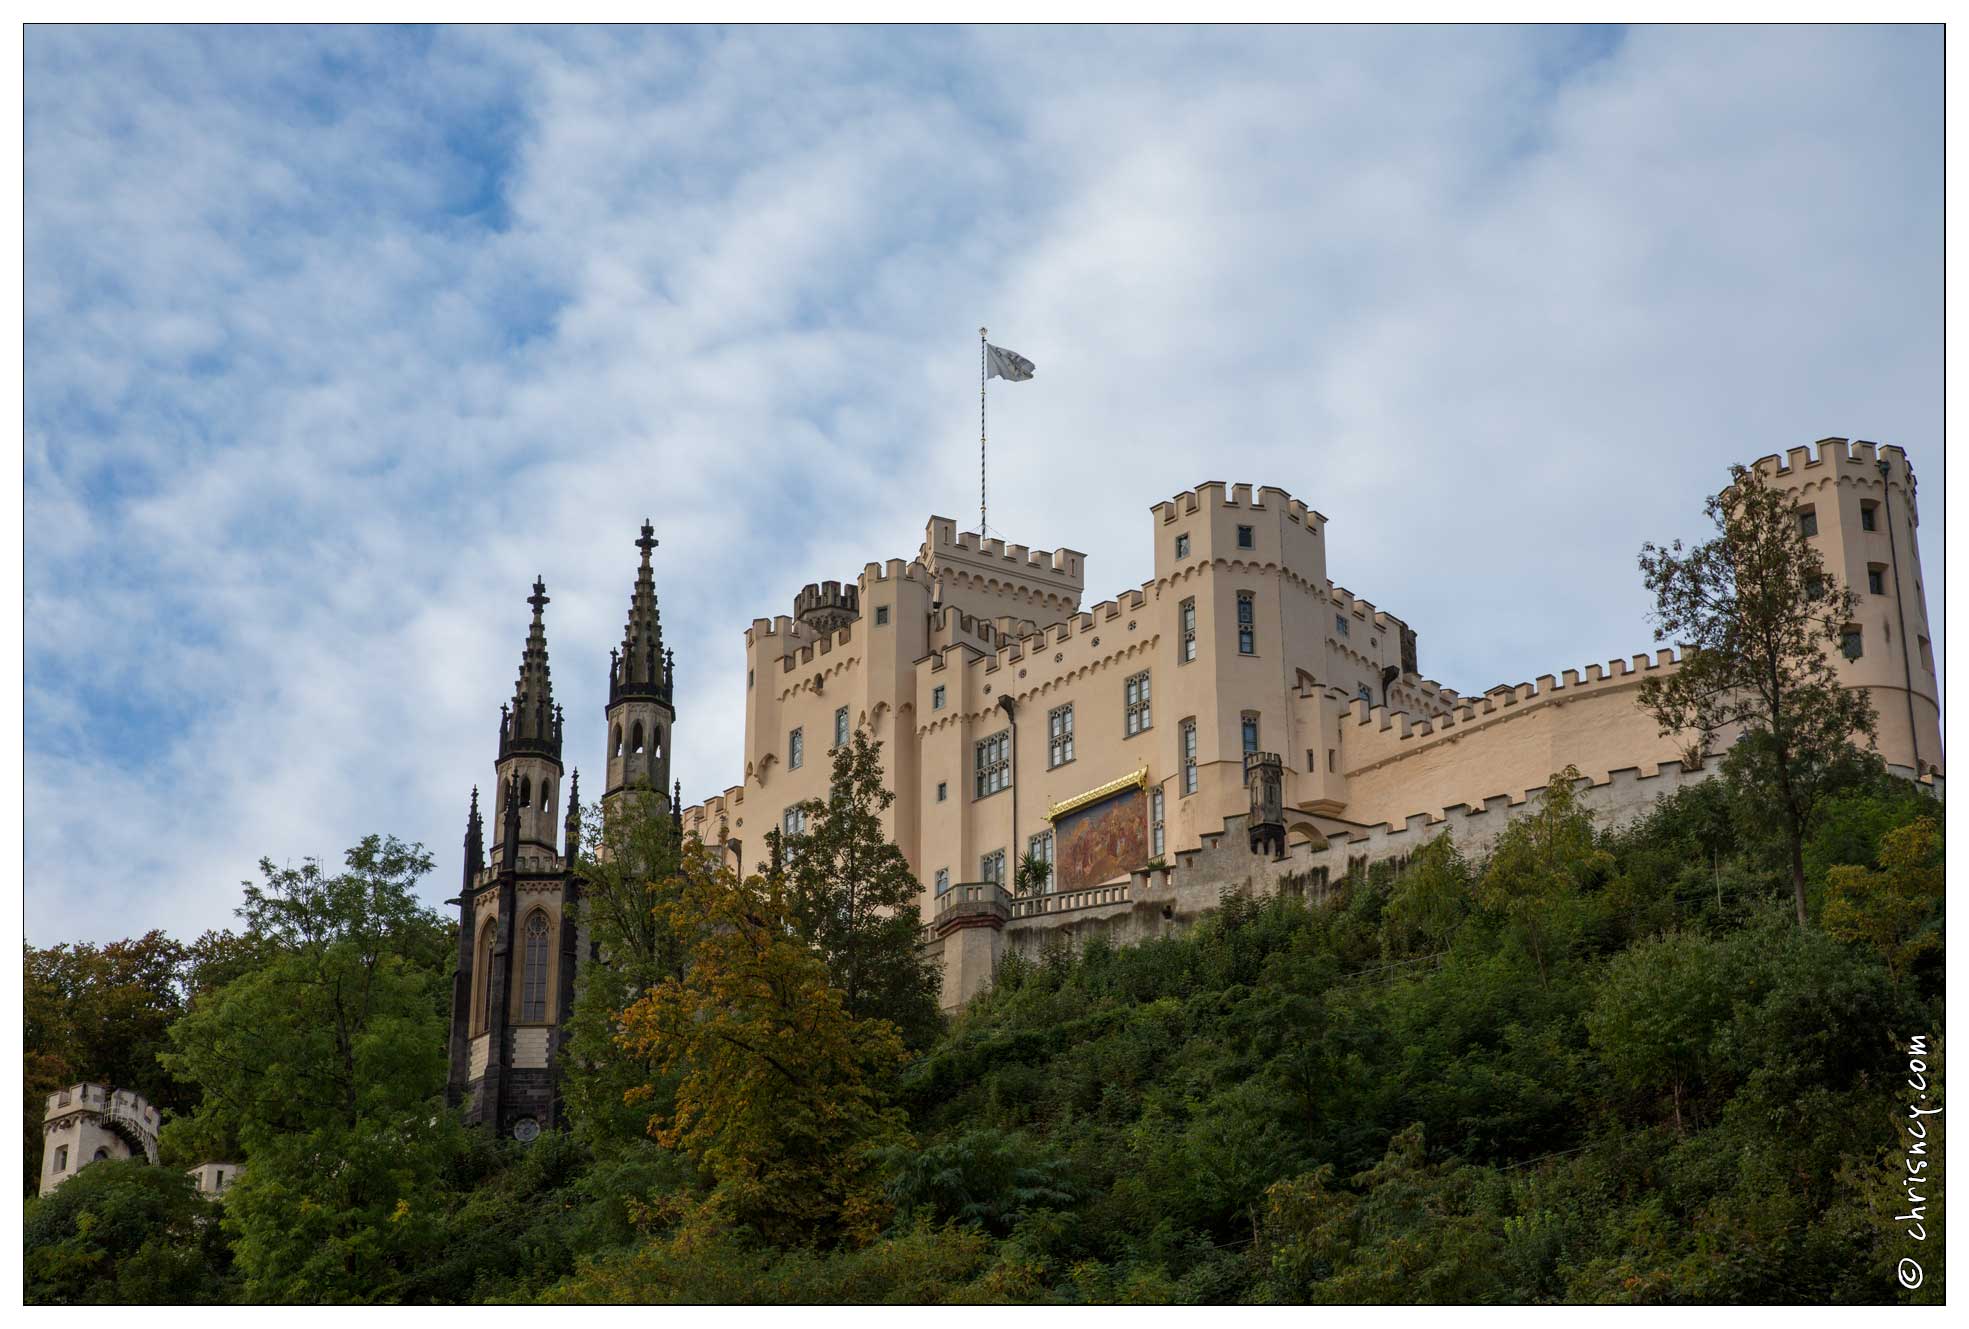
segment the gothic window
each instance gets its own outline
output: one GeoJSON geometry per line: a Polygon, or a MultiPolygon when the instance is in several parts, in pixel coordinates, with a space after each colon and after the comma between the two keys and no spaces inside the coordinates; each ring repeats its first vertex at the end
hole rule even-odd
{"type": "Polygon", "coordinates": [[[1259,750],[1259,718],[1256,713],[1247,712],[1242,714],[1242,750],[1246,753],[1252,753],[1259,750]]]}
{"type": "Polygon", "coordinates": [[[836,710],[834,721],[834,745],[838,748],[846,745],[849,737],[849,708],[844,706],[836,710]]]}
{"type": "Polygon", "coordinates": [[[1127,678],[1124,687],[1126,735],[1132,736],[1151,727],[1150,684],[1150,675],[1147,670],[1127,678]]]}
{"type": "Polygon", "coordinates": [[[1194,598],[1182,601],[1179,610],[1180,662],[1187,663],[1196,660],[1196,607],[1194,598]]]}
{"type": "Polygon", "coordinates": [[[1074,760],[1073,707],[1069,704],[1050,711],[1048,719],[1049,741],[1049,768],[1056,767],[1074,760]]]}
{"type": "Polygon", "coordinates": [[[524,956],[523,989],[520,1017],[521,1023],[544,1023],[547,1017],[548,925],[547,915],[536,909],[528,918],[524,931],[524,956]]]}
{"type": "Polygon", "coordinates": [[[496,920],[488,918],[480,930],[473,971],[474,996],[471,1029],[474,1036],[486,1032],[488,999],[496,925],[496,920]]]}
{"type": "Polygon", "coordinates": [[[92,1162],[106,1160],[109,1156],[109,1152],[106,1147],[98,1147],[92,1157],[92,1162]]]}
{"type": "Polygon", "coordinates": [[[1239,592],[1237,599],[1238,647],[1240,654],[1249,655],[1254,654],[1255,622],[1255,598],[1253,592],[1239,592]]]}
{"type": "Polygon", "coordinates": [[[1150,799],[1150,813],[1151,825],[1150,829],[1151,853],[1152,858],[1159,859],[1163,856],[1165,849],[1165,797],[1162,789],[1158,787],[1152,791],[1150,799]]]}
{"type": "Polygon", "coordinates": [[[1197,763],[1198,755],[1198,743],[1195,719],[1185,719],[1180,726],[1182,754],[1182,793],[1186,796],[1196,793],[1198,785],[1197,763]]]}
{"type": "Polygon", "coordinates": [[[784,811],[782,821],[782,834],[787,839],[805,834],[807,825],[807,810],[805,805],[794,805],[784,811]]]}
{"type": "Polygon", "coordinates": [[[624,737],[622,727],[618,724],[613,728],[612,743],[613,755],[619,757],[623,754],[624,737]]]}
{"type": "Polygon", "coordinates": [[[645,745],[644,739],[643,723],[639,720],[633,724],[631,742],[631,752],[638,754],[643,753],[645,745]]]}
{"type": "Polygon", "coordinates": [[[662,757],[664,738],[663,731],[660,725],[653,725],[651,732],[651,744],[652,756],[662,757]]]}
{"type": "Polygon", "coordinates": [[[1038,886],[1039,893],[1050,893],[1055,889],[1053,869],[1054,863],[1054,833],[1049,830],[1029,838],[1027,853],[1028,858],[1036,860],[1044,865],[1044,875],[1038,886]]]}
{"type": "Polygon", "coordinates": [[[934,885],[935,894],[940,896],[948,890],[950,884],[948,868],[940,868],[935,872],[934,885]]]}
{"type": "Polygon", "coordinates": [[[519,805],[522,811],[530,809],[532,802],[532,790],[530,776],[523,776],[521,786],[519,805]]]}
{"type": "Polygon", "coordinates": [[[802,728],[795,728],[789,733],[788,748],[788,769],[799,769],[803,765],[804,757],[804,737],[802,728]]]}
{"type": "Polygon", "coordinates": [[[981,856],[981,881],[1003,887],[1005,875],[1005,850],[999,849],[981,856]]]}
{"type": "Polygon", "coordinates": [[[1007,788],[1011,780],[1009,761],[1009,729],[977,742],[974,748],[974,797],[982,798],[1007,788]]]}

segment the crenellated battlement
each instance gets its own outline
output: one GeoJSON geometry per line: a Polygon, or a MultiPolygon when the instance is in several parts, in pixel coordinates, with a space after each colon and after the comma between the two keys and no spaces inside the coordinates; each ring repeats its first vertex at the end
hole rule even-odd
{"type": "Polygon", "coordinates": [[[1652,657],[1646,654],[1563,671],[1560,676],[1540,675],[1534,682],[1496,685],[1478,696],[1461,697],[1438,687],[1435,696],[1444,703],[1442,711],[1431,715],[1353,697],[1336,696],[1349,774],[1373,769],[1436,740],[1448,741],[1497,721],[1585,697],[1637,686],[1644,676],[1674,669],[1680,663],[1673,650],[1661,649],[1652,657]]]}
{"type": "Polygon", "coordinates": [[[933,565],[941,558],[955,558],[976,563],[1011,565],[1008,570],[1055,580],[1077,589],[1082,583],[1085,553],[1064,547],[1053,550],[1036,550],[1021,544],[1009,544],[997,537],[982,537],[976,532],[958,530],[953,519],[933,515],[928,524],[925,541],[918,560],[925,565],[933,565]]]}
{"type": "Polygon", "coordinates": [[[1269,485],[1255,486],[1250,483],[1227,484],[1220,481],[1206,481],[1176,495],[1172,499],[1152,504],[1151,509],[1160,523],[1171,523],[1201,511],[1212,509],[1233,509],[1244,511],[1282,510],[1288,520],[1311,529],[1316,533],[1322,530],[1327,518],[1281,488],[1269,485]]]}
{"type": "Polygon", "coordinates": [[[1754,462],[1752,467],[1768,476],[1791,477],[1822,470],[1837,474],[1846,473],[1877,483],[1880,478],[1878,466],[1883,460],[1890,467],[1890,479],[1912,483],[1912,469],[1901,446],[1828,436],[1811,445],[1787,449],[1784,454],[1768,454],[1754,462]]]}
{"type": "Polygon", "coordinates": [[[896,581],[904,581],[929,585],[931,575],[925,563],[920,560],[906,561],[895,557],[884,562],[869,561],[858,578],[864,597],[870,585],[896,581]]]}

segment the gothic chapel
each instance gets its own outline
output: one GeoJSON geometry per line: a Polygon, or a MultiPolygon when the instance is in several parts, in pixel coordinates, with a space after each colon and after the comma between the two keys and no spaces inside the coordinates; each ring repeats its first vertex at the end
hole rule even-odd
{"type": "MultiPolygon", "coordinates": [[[[560,1121],[559,1063],[579,965],[593,957],[577,918],[580,817],[578,770],[568,780],[560,846],[554,833],[562,780],[563,716],[553,697],[544,623],[545,584],[537,578],[530,599],[532,617],[512,703],[501,707],[495,773],[491,862],[485,860],[478,791],[473,789],[465,839],[459,910],[458,955],[453,994],[448,1102],[465,1106],[467,1119],[528,1141],[560,1121]]],[[[673,659],[663,644],[650,555],[658,543],[647,520],[636,542],[641,558],[622,647],[612,651],[606,712],[608,754],[604,800],[639,783],[661,791],[670,784],[668,755],[673,721],[673,659]]]]}

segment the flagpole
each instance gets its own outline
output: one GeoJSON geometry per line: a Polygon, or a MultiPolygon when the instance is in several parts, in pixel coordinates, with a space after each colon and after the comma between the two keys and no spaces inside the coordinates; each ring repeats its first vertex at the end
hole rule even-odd
{"type": "Polygon", "coordinates": [[[986,385],[988,373],[987,364],[986,328],[981,326],[980,333],[980,540],[986,537],[986,385]]]}

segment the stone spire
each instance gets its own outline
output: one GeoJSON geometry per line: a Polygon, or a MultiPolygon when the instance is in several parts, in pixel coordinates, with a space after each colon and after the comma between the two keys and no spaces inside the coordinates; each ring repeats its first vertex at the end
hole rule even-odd
{"type": "Polygon", "coordinates": [[[564,828],[565,858],[571,867],[578,854],[580,839],[579,773],[577,768],[571,774],[564,828]]]}
{"type": "Polygon", "coordinates": [[[478,789],[476,784],[472,790],[464,847],[465,853],[465,883],[468,892],[477,872],[483,868],[483,825],[478,802],[478,789]]]}
{"type": "Polygon", "coordinates": [[[672,662],[663,646],[660,614],[655,591],[651,553],[659,543],[654,537],[652,524],[646,519],[636,544],[641,552],[641,561],[632,595],[623,645],[611,657],[610,704],[627,697],[644,697],[671,703],[672,662]]]}
{"type": "Polygon", "coordinates": [[[528,602],[532,607],[532,619],[519,673],[514,700],[509,711],[502,709],[500,759],[519,751],[539,753],[559,760],[562,742],[562,720],[559,708],[553,702],[543,611],[550,598],[545,593],[544,581],[537,576],[528,602]]]}

